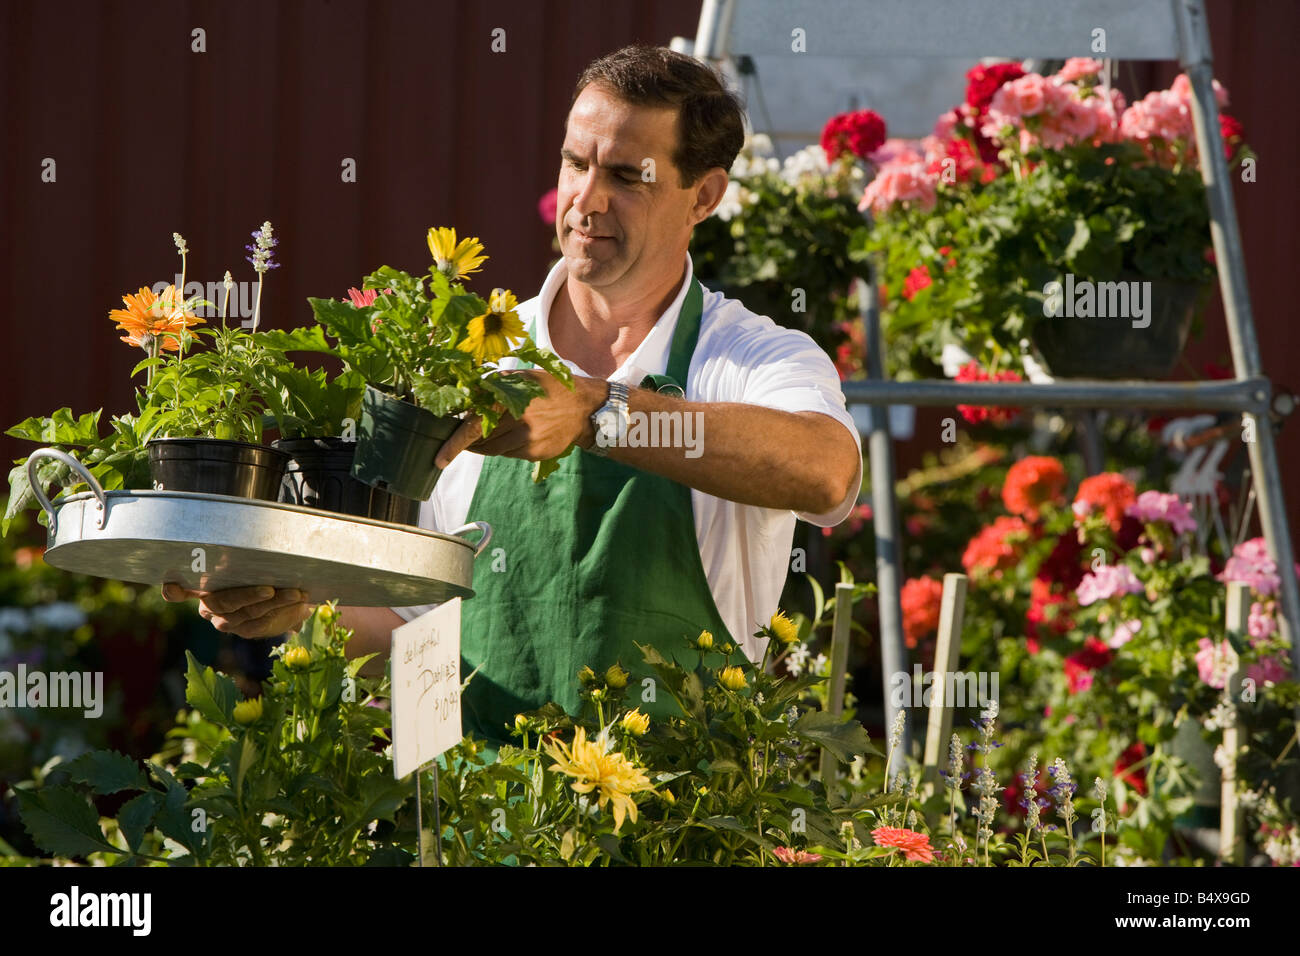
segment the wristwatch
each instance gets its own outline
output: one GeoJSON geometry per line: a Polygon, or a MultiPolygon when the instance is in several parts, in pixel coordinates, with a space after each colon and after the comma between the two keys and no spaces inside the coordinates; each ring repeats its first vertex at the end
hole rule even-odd
{"type": "Polygon", "coordinates": [[[622,383],[609,382],[607,402],[590,416],[595,433],[595,439],[588,451],[601,456],[608,456],[608,448],[623,444],[628,429],[629,419],[628,386],[622,383]]]}

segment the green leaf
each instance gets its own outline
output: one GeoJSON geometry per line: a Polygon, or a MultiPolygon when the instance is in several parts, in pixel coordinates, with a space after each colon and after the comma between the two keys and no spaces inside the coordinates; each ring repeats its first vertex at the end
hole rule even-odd
{"type": "Polygon", "coordinates": [[[880,755],[880,751],[871,744],[869,736],[861,724],[854,720],[847,720],[825,711],[811,711],[806,713],[794,724],[793,731],[801,738],[824,748],[832,753],[841,761],[847,762],[857,755],[880,755]]]}
{"type": "Polygon", "coordinates": [[[232,715],[233,707],[238,695],[234,682],[224,675],[215,673],[211,667],[201,668],[191,652],[187,650],[186,701],[207,719],[222,725],[229,725],[233,719],[232,715]]]}
{"type": "Polygon", "coordinates": [[[535,484],[543,481],[551,474],[558,470],[560,466],[559,462],[570,455],[577,449],[578,445],[573,445],[563,453],[556,457],[535,462],[533,470],[532,479],[535,484]]]}
{"type": "Polygon", "coordinates": [[[138,850],[143,838],[164,798],[162,793],[155,791],[140,794],[126,803],[118,813],[118,823],[130,849],[134,852],[138,850]]]}
{"type": "Polygon", "coordinates": [[[260,754],[258,748],[248,736],[244,736],[241,741],[239,754],[233,773],[233,789],[236,794],[241,794],[243,781],[249,770],[257,761],[260,754]]]}
{"type": "Polygon", "coordinates": [[[433,414],[441,417],[463,410],[467,404],[467,396],[464,390],[454,385],[435,385],[426,378],[417,378],[413,384],[413,392],[418,404],[433,414]]]}
{"type": "Polygon", "coordinates": [[[122,853],[106,839],[100,826],[98,814],[84,796],[76,791],[65,787],[45,787],[36,793],[21,790],[15,791],[19,799],[24,827],[35,842],[52,855],[67,857],[84,856],[98,852],[122,853]]]}
{"type": "Polygon", "coordinates": [[[73,782],[85,784],[91,787],[94,793],[104,795],[115,793],[124,790],[146,790],[149,786],[147,778],[135,758],[129,757],[114,751],[101,750],[83,754],[66,766],[73,782]]]}
{"type": "Polygon", "coordinates": [[[480,382],[506,409],[508,413],[517,418],[522,416],[533,398],[541,396],[545,391],[540,384],[525,376],[505,373],[485,376],[480,382]]]}

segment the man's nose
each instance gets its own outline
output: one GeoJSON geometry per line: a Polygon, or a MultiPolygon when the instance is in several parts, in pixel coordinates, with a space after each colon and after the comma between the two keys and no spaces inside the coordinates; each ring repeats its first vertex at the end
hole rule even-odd
{"type": "Polygon", "coordinates": [[[601,181],[600,175],[595,170],[588,170],[582,180],[580,187],[574,197],[573,206],[576,212],[585,218],[594,214],[604,214],[608,208],[608,189],[601,181]]]}

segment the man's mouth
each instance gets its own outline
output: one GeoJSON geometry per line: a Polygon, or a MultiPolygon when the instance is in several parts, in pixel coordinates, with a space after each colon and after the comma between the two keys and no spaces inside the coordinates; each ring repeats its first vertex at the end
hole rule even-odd
{"type": "Polygon", "coordinates": [[[612,239],[612,236],[590,234],[571,226],[571,230],[579,239],[589,241],[604,239],[612,239]]]}

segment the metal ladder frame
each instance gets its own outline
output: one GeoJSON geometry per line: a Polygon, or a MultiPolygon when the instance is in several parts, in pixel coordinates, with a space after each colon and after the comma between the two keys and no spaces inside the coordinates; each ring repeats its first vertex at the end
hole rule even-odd
{"type": "Polygon", "coordinates": [[[1120,49],[1104,55],[1114,59],[1178,59],[1191,82],[1196,143],[1209,207],[1212,239],[1236,379],[1211,383],[1170,383],[1069,380],[1047,384],[961,383],[944,381],[896,382],[887,380],[881,363],[882,339],[874,283],[858,282],[866,339],[868,380],[844,382],[843,390],[848,403],[871,405],[872,425],[868,436],[887,727],[895,717],[888,690],[889,674],[906,670],[900,599],[901,556],[894,456],[886,406],[897,404],[940,406],[971,404],[1033,407],[1198,409],[1239,412],[1253,423],[1255,439],[1248,448],[1260,517],[1268,548],[1280,571],[1280,634],[1290,642],[1293,672],[1300,677],[1300,597],[1271,420],[1272,383],[1263,376],[1234,201],[1218,123],[1208,25],[1203,0],[1057,0],[1058,9],[1044,11],[1045,3],[1028,0],[926,0],[929,16],[917,16],[918,3],[899,0],[822,0],[815,4],[751,0],[704,0],[693,53],[706,61],[726,58],[730,45],[745,54],[788,54],[793,30],[802,29],[811,54],[847,58],[866,56],[981,56],[997,49],[1004,56],[1089,56],[1096,27],[1119,26],[1120,49]],[[1016,23],[1015,37],[996,32],[995,24],[1016,23]]]}

